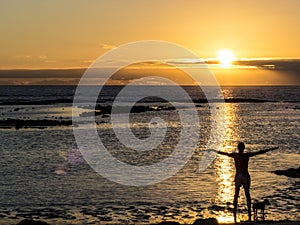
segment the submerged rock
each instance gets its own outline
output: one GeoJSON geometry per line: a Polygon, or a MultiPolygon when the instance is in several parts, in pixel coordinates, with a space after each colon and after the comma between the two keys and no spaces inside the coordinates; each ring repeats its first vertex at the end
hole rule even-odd
{"type": "Polygon", "coordinates": [[[16,129],[25,128],[30,128],[28,127],[44,129],[45,127],[54,126],[71,126],[72,124],[72,120],[57,120],[41,119],[35,120],[29,119],[27,120],[19,119],[8,118],[4,120],[0,120],[0,127],[3,128],[10,128],[15,127],[16,129]]]}
{"type": "Polygon", "coordinates": [[[47,223],[42,221],[38,221],[26,219],[23,220],[16,225],[50,225],[47,223]]]}

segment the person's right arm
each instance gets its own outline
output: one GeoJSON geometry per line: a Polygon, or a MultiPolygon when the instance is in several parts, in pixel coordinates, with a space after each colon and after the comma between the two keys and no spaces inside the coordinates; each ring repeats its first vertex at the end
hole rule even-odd
{"type": "Polygon", "coordinates": [[[218,154],[227,156],[232,157],[233,157],[231,153],[224,152],[222,151],[218,151],[213,149],[209,149],[209,151],[212,151],[218,154]]]}

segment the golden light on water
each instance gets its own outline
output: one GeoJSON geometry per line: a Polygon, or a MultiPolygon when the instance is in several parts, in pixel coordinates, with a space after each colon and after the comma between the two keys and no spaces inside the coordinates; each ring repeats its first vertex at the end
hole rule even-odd
{"type": "MultiPolygon", "coordinates": [[[[217,200],[218,204],[224,207],[224,210],[219,210],[218,212],[217,219],[220,223],[224,223],[233,222],[233,215],[232,211],[227,208],[228,207],[232,208],[232,205],[234,193],[234,173],[235,169],[231,158],[222,155],[218,155],[216,162],[216,172],[218,185],[217,200]]],[[[236,105],[232,104],[226,104],[226,119],[227,121],[225,138],[222,151],[230,152],[234,151],[236,147],[236,143],[239,138],[237,132],[237,126],[235,125],[236,119],[236,105]]]]}
{"type": "Polygon", "coordinates": [[[222,203],[224,203],[231,202],[233,196],[234,190],[233,178],[234,174],[234,168],[232,163],[231,162],[231,158],[225,157],[227,156],[219,156],[217,160],[217,165],[218,163],[217,170],[217,180],[219,184],[218,195],[218,200],[222,203]]]}
{"type": "MultiPolygon", "coordinates": [[[[219,203],[223,205],[221,206],[227,207],[227,203],[232,202],[234,193],[233,177],[234,177],[233,169],[234,169],[231,162],[230,163],[230,159],[225,156],[220,156],[217,161],[218,165],[217,170],[217,175],[218,179],[217,181],[219,185],[217,199],[219,203]]],[[[233,222],[233,216],[232,212],[227,210],[222,210],[218,212],[217,219],[219,223],[222,223],[233,222]]]]}

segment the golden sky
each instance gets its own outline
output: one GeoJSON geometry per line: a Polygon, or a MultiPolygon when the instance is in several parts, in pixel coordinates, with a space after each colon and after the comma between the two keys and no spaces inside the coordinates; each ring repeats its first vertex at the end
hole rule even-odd
{"type": "Polygon", "coordinates": [[[47,0],[43,1],[37,0],[0,0],[0,69],[29,69],[75,68],[86,67],[97,58],[110,49],[125,43],[142,40],[161,40],[176,43],[193,51],[201,58],[215,58],[219,49],[230,49],[237,58],[259,58],[263,57],[276,58],[300,58],[300,0],[294,0],[225,0],[110,0],[47,0]]]}

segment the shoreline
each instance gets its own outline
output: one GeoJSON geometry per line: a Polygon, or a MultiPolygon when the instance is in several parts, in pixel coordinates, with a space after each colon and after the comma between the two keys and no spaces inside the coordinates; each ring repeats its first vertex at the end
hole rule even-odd
{"type": "MultiPolygon", "coordinates": [[[[276,225],[300,225],[300,221],[259,221],[257,222],[239,222],[236,224],[245,225],[257,225],[261,224],[276,225]]],[[[234,223],[219,223],[219,225],[237,225],[234,223]]]]}
{"type": "MultiPolygon", "coordinates": [[[[208,218],[210,219],[202,219],[196,220],[191,224],[196,225],[258,225],[262,224],[275,225],[300,225],[300,221],[271,221],[273,220],[267,221],[269,220],[263,221],[249,221],[233,223],[218,223],[216,219],[212,218],[208,218]]],[[[6,223],[8,222],[2,223],[0,219],[0,224],[13,225],[65,225],[69,225],[73,224],[73,223],[63,222],[52,222],[54,223],[43,221],[45,220],[31,219],[24,219],[14,223],[6,223]]],[[[137,223],[138,224],[147,225],[189,225],[187,224],[180,224],[179,222],[173,221],[162,221],[164,222],[156,223],[137,223]]],[[[101,222],[97,223],[90,223],[93,224],[109,225],[113,224],[118,225],[118,223],[104,223],[101,222]]],[[[127,223],[130,224],[135,224],[135,223],[127,223]]],[[[79,223],[74,223],[74,224],[78,224],[79,223]]],[[[121,222],[120,225],[122,224],[121,222]]]]}

